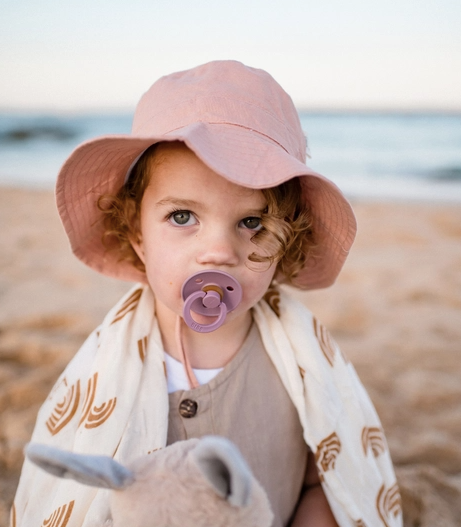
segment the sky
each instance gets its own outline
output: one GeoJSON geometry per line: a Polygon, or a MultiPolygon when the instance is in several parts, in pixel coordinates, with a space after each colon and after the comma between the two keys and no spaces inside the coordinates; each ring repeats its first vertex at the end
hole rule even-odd
{"type": "Polygon", "coordinates": [[[250,66],[266,69],[286,89],[299,109],[376,109],[461,111],[461,0],[451,0],[128,0],[0,0],[0,110],[13,110],[67,112],[132,110],[142,93],[160,76],[218,59],[237,59],[250,66]]]}

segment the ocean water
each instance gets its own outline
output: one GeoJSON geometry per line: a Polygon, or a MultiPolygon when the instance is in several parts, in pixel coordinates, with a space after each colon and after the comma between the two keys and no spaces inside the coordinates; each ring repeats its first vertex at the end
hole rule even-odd
{"type": "MultiPolygon", "coordinates": [[[[461,115],[386,113],[328,113],[300,112],[301,123],[307,136],[310,153],[309,166],[334,181],[350,198],[449,201],[461,202],[461,115]]],[[[129,133],[131,126],[131,114],[74,115],[31,115],[15,113],[0,113],[0,184],[40,188],[53,188],[60,167],[75,146],[83,141],[100,135],[129,133]]]]}

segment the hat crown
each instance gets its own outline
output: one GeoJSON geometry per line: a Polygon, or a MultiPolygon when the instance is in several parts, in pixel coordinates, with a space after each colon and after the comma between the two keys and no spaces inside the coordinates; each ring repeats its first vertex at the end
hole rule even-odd
{"type": "Polygon", "coordinates": [[[248,67],[237,61],[214,61],[194,68],[162,77],[144,94],[137,106],[133,122],[132,136],[143,137],[167,134],[196,123],[216,124],[242,127],[262,135],[278,144],[290,154],[305,163],[306,155],[306,140],[300,124],[298,115],[291,98],[275,80],[266,71],[248,67]]]}

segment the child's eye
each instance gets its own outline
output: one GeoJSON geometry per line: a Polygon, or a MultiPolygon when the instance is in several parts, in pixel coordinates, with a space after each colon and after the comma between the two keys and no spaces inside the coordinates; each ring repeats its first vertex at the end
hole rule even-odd
{"type": "Polygon", "coordinates": [[[197,223],[195,216],[189,211],[175,211],[169,216],[169,220],[173,225],[182,226],[188,226],[193,225],[197,223]]]}
{"type": "Polygon", "coordinates": [[[257,217],[247,217],[240,221],[241,225],[247,229],[258,231],[262,229],[263,227],[261,222],[261,218],[257,217]]]}

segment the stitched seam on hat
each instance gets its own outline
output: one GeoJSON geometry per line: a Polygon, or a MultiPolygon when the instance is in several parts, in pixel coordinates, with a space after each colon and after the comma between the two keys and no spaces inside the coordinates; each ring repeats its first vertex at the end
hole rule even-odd
{"type": "MultiPolygon", "coordinates": [[[[289,135],[291,135],[296,132],[291,127],[287,126],[286,121],[279,119],[277,115],[269,111],[261,105],[254,103],[244,99],[238,99],[217,95],[212,96],[212,98],[217,99],[228,101],[232,103],[240,102],[246,105],[251,106],[257,108],[263,112],[268,116],[273,119],[282,126],[289,135]]],[[[205,99],[205,100],[210,98],[210,96],[196,96],[196,97],[181,100],[181,103],[194,101],[195,102],[199,100],[205,99]]],[[[140,128],[144,127],[150,122],[155,119],[157,114],[151,116],[146,120],[140,122],[140,128]]],[[[168,107],[178,107],[178,102],[167,105],[167,107],[163,107],[160,113],[164,113],[168,107]]],[[[299,118],[296,109],[293,104],[294,114],[299,118]]],[[[196,122],[203,122],[197,120],[196,122]]]]}
{"type": "Polygon", "coordinates": [[[256,133],[268,139],[282,148],[286,152],[289,154],[289,151],[280,143],[271,137],[253,128],[238,124],[228,122],[224,121],[212,121],[214,122],[206,121],[197,121],[187,125],[182,126],[172,129],[165,133],[165,135],[198,123],[202,123],[211,125],[218,124],[218,125],[223,124],[237,127],[251,131],[256,133]]]}
{"type": "MultiPolygon", "coordinates": [[[[292,134],[294,131],[289,127],[287,125],[285,121],[279,119],[277,115],[269,111],[264,107],[260,105],[244,99],[240,100],[249,106],[256,107],[272,118],[280,124],[288,133],[292,134]]],[[[214,96],[214,97],[235,103],[236,99],[228,97],[220,96],[214,96]]],[[[195,100],[205,98],[207,97],[195,97],[195,100]]],[[[225,124],[231,124],[230,122],[225,124]]],[[[295,114],[297,114],[296,111],[295,109],[295,114]]],[[[264,133],[260,135],[265,135],[264,133]]]]}
{"type": "MultiPolygon", "coordinates": [[[[258,108],[278,122],[287,130],[291,130],[290,129],[283,120],[280,120],[274,113],[270,112],[265,108],[262,106],[258,104],[256,104],[247,100],[241,99],[243,100],[241,101],[250,106],[253,106],[258,108]]],[[[233,102],[236,102],[236,99],[228,97],[220,96],[215,96],[213,97],[233,102]]],[[[195,97],[195,100],[205,98],[207,98],[203,96],[201,97],[195,97]]]]}
{"type": "MultiPolygon", "coordinates": [[[[237,99],[223,96],[215,95],[214,94],[211,98],[208,94],[207,96],[202,95],[189,99],[189,98],[181,100],[181,103],[186,101],[196,101],[204,99],[221,99],[235,104],[237,102],[242,102],[248,106],[252,106],[259,109],[279,123],[283,128],[289,132],[291,131],[291,127],[288,127],[285,121],[281,120],[277,115],[260,105],[244,99],[237,99]]],[[[153,115],[143,123],[142,121],[142,126],[156,117],[153,115]]],[[[167,106],[169,107],[177,107],[178,103],[177,101],[167,106]]],[[[165,112],[165,107],[163,107],[161,113],[165,112]]],[[[297,115],[296,109],[292,106],[295,111],[295,115],[297,115]]]]}

